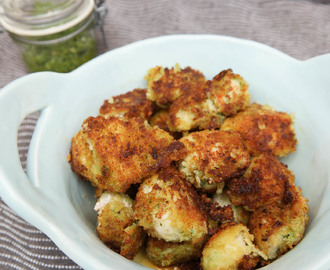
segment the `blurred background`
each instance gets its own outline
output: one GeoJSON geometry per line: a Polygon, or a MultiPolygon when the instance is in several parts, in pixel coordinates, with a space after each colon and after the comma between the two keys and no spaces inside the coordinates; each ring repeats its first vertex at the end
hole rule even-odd
{"type": "MultiPolygon", "coordinates": [[[[101,32],[96,29],[96,33],[99,45],[99,54],[135,41],[162,35],[181,34],[212,34],[225,35],[254,40],[276,48],[296,58],[303,60],[329,52],[330,48],[330,0],[277,0],[271,1],[251,0],[223,1],[209,0],[205,1],[197,0],[184,0],[172,1],[160,0],[156,1],[146,0],[125,0],[117,1],[105,0],[104,5],[109,12],[104,19],[104,31],[108,47],[106,49],[103,43],[101,32]]],[[[0,88],[15,79],[27,73],[17,47],[6,32],[0,35],[0,88]]]]}
{"type": "MultiPolygon", "coordinates": [[[[173,1],[159,0],[155,1],[147,0],[124,0],[118,1],[106,0],[103,5],[108,11],[103,24],[105,40],[99,27],[95,29],[98,43],[98,53],[101,54],[118,47],[140,40],[163,35],[180,34],[213,34],[230,36],[257,41],[266,44],[300,60],[305,60],[309,58],[330,52],[330,1],[289,0],[266,1],[260,0],[231,0],[227,1],[209,0],[181,0],[173,1]]],[[[0,269],[81,269],[55,246],[47,236],[20,218],[0,199],[0,269]]],[[[28,73],[23,61],[18,47],[6,32],[0,33],[0,88],[12,81],[28,73]]],[[[18,139],[18,143],[22,161],[25,167],[26,154],[35,123],[38,116],[33,114],[23,122],[18,139]]]]}

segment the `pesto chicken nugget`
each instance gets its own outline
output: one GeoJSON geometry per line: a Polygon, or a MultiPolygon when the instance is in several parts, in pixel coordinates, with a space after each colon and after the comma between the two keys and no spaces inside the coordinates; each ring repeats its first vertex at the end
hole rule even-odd
{"type": "Polygon", "coordinates": [[[153,102],[147,99],[146,95],[147,91],[146,89],[134,89],[134,90],[118,96],[112,97],[107,100],[105,100],[103,104],[100,108],[100,114],[106,118],[111,116],[128,118],[139,117],[148,121],[152,114],[153,114],[154,108],[153,102]]]}
{"type": "Polygon", "coordinates": [[[253,210],[266,205],[276,203],[280,204],[284,200],[286,199],[287,194],[290,184],[294,183],[294,174],[288,169],[286,165],[280,162],[276,156],[265,154],[263,154],[257,157],[253,157],[250,165],[242,177],[231,180],[228,185],[227,194],[234,205],[240,205],[249,210],[253,210]]]}
{"type": "Polygon", "coordinates": [[[251,232],[255,237],[256,244],[270,259],[274,259],[291,249],[300,242],[302,238],[309,219],[308,214],[309,209],[308,206],[307,201],[301,194],[296,186],[292,186],[291,190],[295,189],[297,190],[291,192],[292,200],[288,203],[284,203],[280,205],[276,204],[267,205],[258,209],[251,214],[249,225],[251,232]]]}
{"type": "Polygon", "coordinates": [[[150,100],[155,101],[157,105],[164,108],[169,107],[172,102],[184,93],[189,92],[193,92],[197,89],[203,86],[206,80],[202,73],[189,67],[182,69],[177,64],[175,67],[170,69],[157,66],[154,68],[150,69],[145,77],[147,81],[147,85],[148,91],[147,96],[150,100]]]}
{"type": "MultiPolygon", "coordinates": [[[[117,192],[125,192],[132,184],[141,182],[143,178],[148,176],[157,169],[155,166],[160,163],[162,155],[162,151],[171,144],[174,138],[166,132],[156,127],[152,128],[140,118],[133,118],[128,120],[112,117],[106,119],[103,117],[100,116],[96,117],[90,117],[83,122],[82,129],[72,138],[71,157],[70,163],[73,170],[82,177],[88,180],[95,186],[102,189],[117,192]]],[[[167,152],[165,157],[170,163],[171,159],[171,153],[167,152]]]]}
{"type": "Polygon", "coordinates": [[[283,112],[278,112],[269,106],[264,106],[254,103],[245,110],[232,117],[226,119],[222,125],[220,130],[227,131],[232,130],[240,133],[244,141],[246,146],[252,155],[258,155],[266,152],[281,157],[285,156],[295,151],[297,142],[293,126],[293,120],[291,116],[283,112]]]}
{"type": "Polygon", "coordinates": [[[201,265],[204,270],[222,270],[245,269],[254,269],[261,256],[265,259],[268,257],[262,253],[253,243],[254,238],[252,234],[250,234],[248,228],[241,224],[233,223],[222,228],[208,240],[202,252],[201,265]]]}
{"type": "Polygon", "coordinates": [[[150,260],[157,265],[162,267],[167,266],[175,265],[195,259],[200,257],[202,244],[205,242],[202,242],[198,245],[194,245],[190,242],[178,242],[180,243],[168,242],[155,238],[150,237],[147,241],[146,253],[150,260]]]}
{"type": "Polygon", "coordinates": [[[207,220],[205,210],[200,202],[199,196],[194,190],[188,182],[183,179],[175,167],[173,166],[162,170],[153,176],[144,180],[140,186],[133,206],[134,212],[134,216],[140,226],[144,228],[150,236],[172,242],[176,242],[191,241],[193,245],[200,243],[207,234],[207,220]]]}
{"type": "Polygon", "coordinates": [[[242,175],[250,163],[250,154],[246,151],[239,134],[235,132],[222,132],[218,130],[203,130],[205,131],[193,132],[188,135],[181,138],[180,141],[186,146],[187,154],[184,159],[178,162],[178,168],[185,176],[188,181],[192,183],[195,187],[204,191],[209,191],[214,192],[217,188],[221,191],[224,185],[224,182],[234,177],[242,175]]]}
{"type": "Polygon", "coordinates": [[[198,89],[193,93],[186,93],[175,100],[169,109],[170,120],[169,121],[169,127],[171,131],[186,131],[197,128],[201,130],[206,129],[219,128],[225,119],[227,117],[235,114],[239,111],[244,110],[250,102],[250,96],[248,90],[248,85],[242,77],[234,73],[229,69],[221,72],[212,79],[212,81],[207,81],[203,88],[198,89]]]}
{"type": "Polygon", "coordinates": [[[233,73],[231,69],[229,69],[221,72],[215,76],[212,80],[208,82],[208,95],[209,99],[213,102],[216,107],[218,112],[226,116],[234,115],[238,112],[245,109],[249,105],[250,101],[250,95],[248,89],[248,85],[246,81],[239,75],[233,73]]]}
{"type": "Polygon", "coordinates": [[[133,219],[133,208],[132,210],[133,201],[129,196],[125,194],[106,191],[100,197],[95,205],[95,209],[98,213],[97,222],[97,228],[96,228],[99,238],[113,249],[127,258],[132,259],[138,252],[144,241],[145,234],[141,227],[136,224],[133,219]]]}

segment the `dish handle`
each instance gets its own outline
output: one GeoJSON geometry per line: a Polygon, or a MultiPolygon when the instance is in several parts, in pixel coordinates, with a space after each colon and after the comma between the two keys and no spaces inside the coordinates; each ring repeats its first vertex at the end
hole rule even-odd
{"type": "Polygon", "coordinates": [[[39,212],[46,219],[48,215],[46,210],[51,202],[44,197],[46,196],[39,191],[29,179],[22,168],[17,145],[17,133],[21,123],[24,119],[29,114],[51,106],[58,95],[59,89],[58,85],[54,86],[49,82],[60,81],[59,76],[65,76],[65,74],[59,74],[51,72],[44,72],[31,74],[16,80],[0,90],[0,143],[1,147],[0,154],[0,173],[1,197],[15,212],[26,219],[33,219],[33,215],[39,212]],[[31,217],[27,218],[23,212],[32,213],[31,217]],[[39,205],[37,202],[43,202],[39,205]],[[30,208],[34,208],[33,212],[30,208]]]}

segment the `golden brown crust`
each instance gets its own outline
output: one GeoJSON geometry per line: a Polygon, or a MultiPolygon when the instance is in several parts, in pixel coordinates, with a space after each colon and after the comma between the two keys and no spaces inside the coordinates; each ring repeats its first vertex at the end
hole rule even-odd
{"type": "Polygon", "coordinates": [[[144,180],[139,189],[133,206],[134,216],[140,226],[144,227],[148,234],[154,237],[168,241],[175,242],[190,241],[194,244],[199,243],[204,239],[207,233],[207,220],[205,210],[202,203],[200,203],[200,198],[190,184],[183,179],[175,167],[173,166],[162,170],[154,176],[144,180]]]}
{"type": "Polygon", "coordinates": [[[109,99],[110,100],[105,100],[103,104],[100,108],[100,115],[101,115],[107,118],[111,116],[121,117],[128,118],[141,117],[142,119],[149,120],[154,111],[154,107],[153,102],[146,98],[147,89],[135,89],[131,91],[121,95],[115,96],[109,99]]]}
{"type": "Polygon", "coordinates": [[[70,156],[69,162],[73,171],[82,179],[88,181],[86,180],[91,179],[93,178],[93,174],[90,168],[93,166],[96,161],[93,158],[93,154],[89,147],[89,145],[86,139],[87,139],[86,135],[84,134],[82,130],[80,130],[72,139],[71,141],[70,156]]]}
{"type": "Polygon", "coordinates": [[[248,85],[244,79],[239,75],[233,73],[231,69],[229,69],[221,72],[208,82],[208,94],[218,108],[218,111],[225,116],[229,116],[234,115],[239,111],[243,110],[249,105],[250,101],[250,96],[248,90],[248,85]]]}
{"type": "Polygon", "coordinates": [[[251,164],[242,177],[231,180],[228,186],[227,194],[234,205],[241,205],[250,210],[254,210],[262,206],[274,203],[281,203],[285,200],[290,200],[290,193],[286,190],[290,184],[294,182],[294,176],[292,172],[288,170],[286,165],[280,162],[276,156],[263,154],[259,156],[252,158],[251,164]]]}
{"type": "Polygon", "coordinates": [[[239,134],[235,132],[224,132],[217,130],[203,130],[205,131],[194,132],[180,139],[187,149],[187,154],[183,160],[179,162],[179,169],[196,188],[201,188],[207,182],[208,184],[219,183],[226,181],[232,178],[241,176],[250,163],[250,154],[246,151],[239,134]]]}
{"type": "Polygon", "coordinates": [[[155,238],[150,237],[147,242],[146,252],[148,257],[154,263],[159,266],[167,266],[176,265],[180,263],[186,262],[200,257],[201,253],[201,247],[203,243],[199,245],[194,245],[190,242],[181,242],[177,243],[169,242],[155,238]]]}
{"type": "Polygon", "coordinates": [[[234,221],[234,213],[231,206],[230,205],[224,206],[220,206],[218,205],[219,204],[213,203],[209,205],[209,207],[208,212],[212,220],[218,221],[222,223],[227,221],[231,222],[234,221]]]}
{"type": "Polygon", "coordinates": [[[98,215],[97,223],[98,221],[97,231],[98,237],[105,243],[114,248],[120,248],[121,244],[123,240],[123,232],[125,228],[129,226],[133,223],[131,210],[129,209],[123,208],[120,213],[114,213],[110,205],[107,205],[102,212],[102,215],[98,215]]]}
{"type": "Polygon", "coordinates": [[[125,257],[132,260],[143,244],[145,237],[145,232],[135,223],[133,219],[132,200],[127,195],[119,193],[104,192],[96,205],[98,208],[97,226],[96,230],[99,238],[111,248],[125,257]],[[105,200],[107,200],[106,204],[103,206],[105,200]]]}
{"type": "Polygon", "coordinates": [[[197,89],[193,92],[189,92],[185,93],[175,100],[169,109],[169,129],[172,131],[186,131],[194,129],[212,129],[219,128],[226,117],[236,114],[237,112],[245,109],[250,102],[250,96],[248,90],[248,85],[243,78],[236,74],[235,74],[229,69],[222,72],[213,78],[212,81],[207,81],[203,87],[197,89]]]}
{"type": "Polygon", "coordinates": [[[299,188],[292,184],[291,183],[290,190],[292,198],[291,203],[273,204],[262,207],[253,212],[250,218],[249,224],[248,226],[255,237],[255,241],[257,245],[270,259],[274,259],[284,253],[293,248],[302,239],[308,220],[308,213],[309,209],[307,204],[307,200],[301,195],[299,188]]]}
{"type": "Polygon", "coordinates": [[[277,112],[268,106],[264,106],[254,103],[245,110],[232,117],[225,120],[220,129],[226,131],[230,130],[239,132],[243,139],[247,148],[252,155],[258,155],[262,153],[269,153],[281,157],[285,156],[295,151],[297,142],[293,126],[293,120],[288,114],[281,112],[277,112]]]}
{"type": "Polygon", "coordinates": [[[171,131],[178,131],[176,132],[186,131],[198,128],[203,125],[205,129],[215,127],[213,128],[220,127],[220,125],[216,125],[216,121],[213,121],[213,116],[208,114],[203,108],[203,102],[205,102],[207,98],[206,91],[205,89],[199,89],[191,93],[186,93],[182,95],[173,102],[169,109],[169,117],[168,126],[171,131]]]}
{"type": "Polygon", "coordinates": [[[262,253],[253,245],[253,235],[249,233],[249,231],[247,227],[241,224],[227,223],[221,226],[216,234],[211,237],[205,245],[202,254],[201,264],[204,270],[231,269],[253,269],[260,259],[259,255],[262,253]]]}
{"type": "Polygon", "coordinates": [[[142,246],[143,246],[146,236],[146,235],[142,228],[135,223],[134,222],[131,226],[127,227],[124,231],[123,238],[120,249],[120,254],[125,257],[132,260],[139,251],[142,246]]]}
{"type": "Polygon", "coordinates": [[[148,91],[153,94],[150,95],[152,96],[151,100],[156,101],[157,105],[164,107],[168,107],[180,96],[185,93],[189,92],[193,92],[197,89],[203,86],[204,82],[206,81],[204,75],[200,72],[189,67],[182,69],[178,67],[172,68],[167,68],[155,67],[149,71],[146,77],[148,84],[148,91]]]}
{"type": "MultiPolygon", "coordinates": [[[[80,175],[90,180],[92,184],[102,189],[117,192],[125,192],[132,184],[141,182],[143,178],[148,176],[153,172],[157,170],[156,166],[161,158],[161,153],[163,149],[170,145],[173,139],[168,133],[158,128],[152,128],[140,118],[134,118],[127,120],[111,117],[107,119],[99,116],[95,118],[90,117],[84,121],[83,128],[78,134],[83,135],[74,137],[71,151],[72,155],[71,164],[73,170],[80,175]],[[92,160],[89,164],[82,164],[81,160],[92,160]]],[[[170,153],[165,159],[170,160],[170,153]]]]}

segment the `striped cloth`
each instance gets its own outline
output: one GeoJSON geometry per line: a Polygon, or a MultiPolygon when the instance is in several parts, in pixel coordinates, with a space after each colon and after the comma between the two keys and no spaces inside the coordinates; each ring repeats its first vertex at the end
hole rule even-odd
{"type": "MultiPolygon", "coordinates": [[[[233,36],[258,41],[276,48],[296,58],[303,60],[322,54],[330,52],[330,0],[309,1],[303,0],[267,0],[231,0],[227,1],[207,0],[202,1],[194,0],[180,0],[174,1],[160,0],[156,1],[140,0],[133,0],[113,1],[107,0],[105,4],[109,11],[105,21],[105,31],[109,50],[135,41],[161,35],[189,33],[190,34],[217,34],[233,36]]],[[[0,199],[0,269],[79,269],[81,268],[63,254],[47,236],[20,218],[0,199]]],[[[13,80],[26,74],[18,49],[12,42],[7,33],[2,33],[0,37],[0,88],[13,80]]],[[[39,114],[34,112],[24,120],[18,133],[18,146],[23,168],[26,163],[26,155],[30,139],[39,114]]],[[[107,51],[101,43],[100,53],[107,51]]],[[[101,42],[101,35],[98,31],[97,38],[101,42]]]]}

